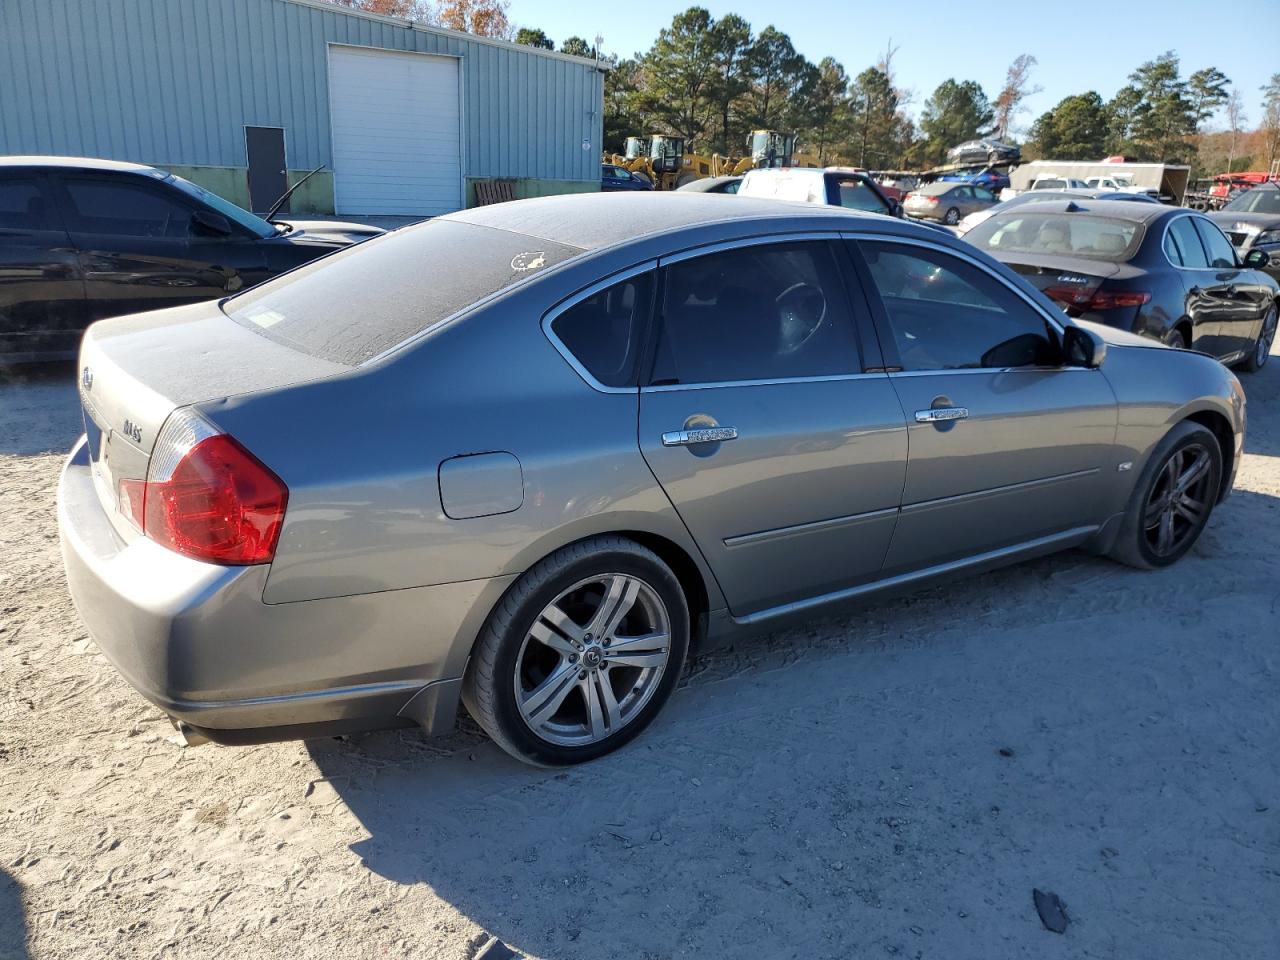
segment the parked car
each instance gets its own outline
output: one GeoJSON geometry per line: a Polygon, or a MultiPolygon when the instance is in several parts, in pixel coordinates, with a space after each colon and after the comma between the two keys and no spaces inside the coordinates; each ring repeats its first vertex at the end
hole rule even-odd
{"type": "Polygon", "coordinates": [[[606,163],[602,165],[601,182],[601,191],[652,191],[654,187],[652,181],[643,175],[632,172],[621,166],[606,163]]]}
{"type": "Polygon", "coordinates": [[[1012,198],[965,216],[957,226],[955,231],[956,235],[962,237],[971,229],[997,213],[1028,203],[1054,202],[1066,199],[1101,199],[1132,200],[1138,202],[1157,203],[1158,201],[1144,194],[1121,193],[1104,189],[1043,191],[1021,193],[1012,198]]]}
{"type": "Polygon", "coordinates": [[[1280,280],[1280,184],[1272,182],[1255,187],[1237,196],[1218,211],[1207,214],[1226,234],[1242,258],[1246,258],[1254,250],[1265,250],[1271,260],[1265,268],[1275,279],[1280,280]]]}
{"type": "Polygon", "coordinates": [[[1190,347],[1252,372],[1266,364],[1275,335],[1280,286],[1262,270],[1268,265],[1268,255],[1259,248],[1241,260],[1222,231],[1205,216],[1189,210],[1156,204],[1109,200],[1059,200],[1055,202],[1020,206],[997,214],[965,234],[965,240],[1011,267],[1066,310],[1069,316],[1103,323],[1178,347],[1190,347]]]}
{"type": "Polygon", "coordinates": [[[706,177],[695,180],[677,188],[677,191],[700,193],[713,193],[734,194],[738,192],[743,179],[743,175],[726,175],[715,177],[706,177]]]}
{"type": "Polygon", "coordinates": [[[990,139],[979,139],[964,142],[948,150],[948,162],[953,163],[991,163],[997,160],[1012,163],[1016,163],[1021,160],[1021,151],[1019,146],[990,139]]]}
{"type": "Polygon", "coordinates": [[[916,176],[904,173],[884,172],[872,172],[871,175],[885,196],[900,203],[908,193],[917,186],[919,181],[916,176]]]}
{"type": "Polygon", "coordinates": [[[997,201],[994,195],[984,188],[944,181],[937,181],[918,188],[907,196],[903,205],[904,212],[913,217],[938,221],[951,226],[958,224],[962,217],[994,205],[997,201]]]}
{"type": "Polygon", "coordinates": [[[85,326],[97,319],[227,296],[311,260],[383,232],[379,228],[358,223],[290,220],[269,222],[184,179],[149,166],[83,158],[45,157],[0,157],[0,274],[10,280],[0,284],[0,363],[41,361],[73,357],[85,326]]]}
{"type": "Polygon", "coordinates": [[[944,174],[937,179],[942,181],[962,183],[981,187],[996,195],[1002,190],[1010,186],[1010,179],[1006,173],[996,170],[984,170],[976,172],[944,174]]]}
{"type": "Polygon", "coordinates": [[[1091,187],[1086,181],[1075,178],[1053,175],[1037,177],[1029,186],[1030,190],[1086,190],[1091,187]]]}
{"type": "Polygon", "coordinates": [[[740,196],[767,198],[806,202],[836,206],[894,217],[901,216],[900,204],[887,197],[872,177],[864,172],[838,168],[797,168],[768,168],[754,169],[747,172],[738,190],[740,196]]]}
{"type": "Polygon", "coordinates": [[[80,388],[86,427],[60,478],[57,513],[69,588],[91,636],[131,683],[180,724],[185,736],[235,744],[415,723],[434,733],[451,728],[459,700],[501,746],[520,758],[549,766],[591,759],[623,745],[654,719],[676,686],[691,642],[828,613],[849,600],[1076,546],[1144,567],[1166,567],[1188,551],[1231,486],[1243,444],[1244,396],[1235,377],[1212,359],[1067,318],[1051,302],[988,256],[936,230],[823,205],[674,195],[568,195],[467,209],[374,239],[224,301],[95,323],[83,341],[80,388]]]}

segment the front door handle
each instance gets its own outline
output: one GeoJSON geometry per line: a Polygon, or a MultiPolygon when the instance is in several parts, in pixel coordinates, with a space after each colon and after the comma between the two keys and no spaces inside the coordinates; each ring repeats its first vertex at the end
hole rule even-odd
{"type": "Polygon", "coordinates": [[[676,430],[663,433],[661,438],[663,446],[686,446],[707,443],[716,443],[736,439],[738,435],[736,428],[717,426],[712,427],[676,430]]]}
{"type": "Polygon", "coordinates": [[[963,407],[942,407],[915,411],[915,421],[921,423],[940,422],[966,419],[970,416],[968,409],[963,407]]]}

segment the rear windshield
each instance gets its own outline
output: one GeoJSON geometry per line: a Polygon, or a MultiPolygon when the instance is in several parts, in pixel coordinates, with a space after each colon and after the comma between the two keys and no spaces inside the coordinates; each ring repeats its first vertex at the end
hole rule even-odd
{"type": "Polygon", "coordinates": [[[1113,261],[1126,261],[1132,257],[1141,241],[1142,235],[1141,224],[1114,218],[1074,214],[1046,213],[1018,210],[993,217],[967,233],[964,239],[976,246],[991,251],[1057,255],[1113,261]]]}
{"type": "Polygon", "coordinates": [[[490,227],[438,219],[419,226],[401,229],[313,262],[222,303],[227,315],[255,332],[309,355],[353,366],[366,362],[487,296],[496,293],[582,252],[577,248],[490,227]]]}
{"type": "Polygon", "coordinates": [[[1223,210],[1234,212],[1273,214],[1280,214],[1280,190],[1266,189],[1253,189],[1241,194],[1224,206],[1223,210]]]}

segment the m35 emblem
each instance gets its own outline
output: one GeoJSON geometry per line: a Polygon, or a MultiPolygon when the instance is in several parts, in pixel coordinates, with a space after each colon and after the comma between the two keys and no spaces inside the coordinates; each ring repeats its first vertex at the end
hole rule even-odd
{"type": "Polygon", "coordinates": [[[121,432],[127,437],[137,443],[141,443],[142,435],[140,427],[130,420],[126,419],[123,424],[121,432]]]}

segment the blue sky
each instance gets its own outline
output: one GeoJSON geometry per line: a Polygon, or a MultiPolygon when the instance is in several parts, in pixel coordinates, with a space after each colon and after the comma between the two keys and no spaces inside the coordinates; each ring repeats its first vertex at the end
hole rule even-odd
{"type": "MultiPolygon", "coordinates": [[[[1108,99],[1139,64],[1171,49],[1181,57],[1183,77],[1205,66],[1217,66],[1240,88],[1251,127],[1261,118],[1259,89],[1272,72],[1280,72],[1280,0],[1136,0],[1130,3],[1096,2],[930,2],[926,0],[867,3],[833,0],[737,0],[733,3],[703,2],[715,17],[735,11],[759,30],[771,23],[790,36],[797,49],[815,63],[827,55],[835,56],[852,76],[875,62],[892,37],[899,84],[915,90],[914,113],[939,83],[949,77],[977,80],[992,98],[1002,86],[1007,65],[1021,52],[1038,58],[1032,81],[1045,89],[1027,101],[1028,111],[1018,118],[1022,129],[1065,96],[1092,88],[1108,99]],[[973,14],[988,11],[986,20],[973,14]]],[[[543,28],[558,45],[569,36],[604,37],[603,50],[626,55],[648,49],[660,29],[690,2],[571,0],[512,0],[509,12],[513,24],[543,28]]]]}

